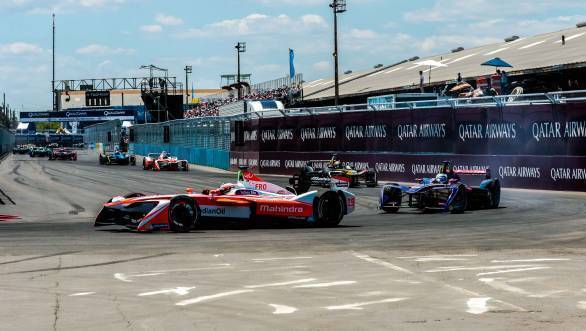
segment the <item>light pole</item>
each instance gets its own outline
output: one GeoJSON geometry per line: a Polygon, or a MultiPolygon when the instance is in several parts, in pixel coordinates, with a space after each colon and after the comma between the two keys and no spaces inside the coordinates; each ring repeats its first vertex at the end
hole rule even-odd
{"type": "Polygon", "coordinates": [[[335,81],[335,105],[338,106],[339,104],[339,75],[338,70],[339,72],[338,42],[337,19],[337,14],[346,12],[346,0],[332,0],[332,2],[329,6],[332,8],[334,17],[334,51],[333,55],[334,59],[335,81]]]}
{"type": "Polygon", "coordinates": [[[238,99],[242,99],[242,92],[240,82],[241,78],[240,67],[240,53],[242,53],[246,52],[246,43],[244,42],[238,42],[236,46],[235,47],[237,51],[237,77],[238,95],[238,99]]]}
{"type": "Polygon", "coordinates": [[[57,97],[55,89],[55,34],[56,30],[55,23],[55,15],[53,12],[52,17],[53,21],[52,28],[52,89],[53,107],[53,111],[57,111],[57,97]]]}
{"type": "Polygon", "coordinates": [[[189,98],[190,94],[188,88],[189,87],[188,80],[188,75],[192,73],[192,66],[186,66],[184,70],[185,70],[186,74],[186,78],[185,81],[186,81],[185,85],[186,101],[186,105],[190,104],[189,103],[189,98]]]}

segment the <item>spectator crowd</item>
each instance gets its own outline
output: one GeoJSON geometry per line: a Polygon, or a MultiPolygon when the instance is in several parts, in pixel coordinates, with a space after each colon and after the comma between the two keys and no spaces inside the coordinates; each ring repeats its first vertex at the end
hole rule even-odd
{"type": "Polygon", "coordinates": [[[298,87],[294,87],[282,86],[284,87],[266,91],[258,91],[243,96],[240,100],[235,96],[219,99],[211,99],[194,105],[190,105],[188,109],[185,112],[184,117],[187,118],[218,116],[219,114],[220,107],[228,105],[240,101],[277,100],[282,101],[287,106],[291,105],[294,100],[298,99],[301,94],[301,89],[298,87]]]}

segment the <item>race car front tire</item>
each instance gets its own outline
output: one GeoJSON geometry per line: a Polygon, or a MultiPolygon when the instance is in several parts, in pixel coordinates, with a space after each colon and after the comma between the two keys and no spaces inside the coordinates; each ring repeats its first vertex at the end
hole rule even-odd
{"type": "Polygon", "coordinates": [[[130,157],[130,165],[132,166],[136,166],[136,158],[134,157],[130,157]]]}
{"type": "Polygon", "coordinates": [[[172,232],[179,232],[183,233],[188,232],[198,223],[201,216],[199,206],[195,200],[187,196],[177,196],[170,201],[168,218],[169,220],[169,227],[172,232]]]}
{"type": "Polygon", "coordinates": [[[344,202],[339,194],[330,191],[325,193],[321,197],[317,198],[314,204],[314,216],[316,220],[316,225],[322,227],[337,227],[343,218],[344,214],[344,202]]]}

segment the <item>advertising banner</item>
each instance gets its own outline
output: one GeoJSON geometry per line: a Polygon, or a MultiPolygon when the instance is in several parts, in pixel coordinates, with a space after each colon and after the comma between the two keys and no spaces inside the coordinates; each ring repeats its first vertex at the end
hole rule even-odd
{"type": "Polygon", "coordinates": [[[132,109],[103,109],[99,110],[90,110],[84,111],[80,110],[48,112],[20,112],[20,121],[23,123],[38,122],[80,122],[103,121],[117,120],[128,121],[134,121],[135,117],[135,111],[132,109]]]}

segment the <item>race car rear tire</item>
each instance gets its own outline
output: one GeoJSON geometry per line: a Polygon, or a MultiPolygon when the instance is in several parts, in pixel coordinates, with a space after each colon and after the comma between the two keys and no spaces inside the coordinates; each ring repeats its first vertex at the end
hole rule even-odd
{"type": "Polygon", "coordinates": [[[381,207],[381,210],[385,212],[386,213],[396,213],[398,212],[400,208],[398,207],[381,207]]]}
{"type": "Polygon", "coordinates": [[[372,188],[377,187],[378,185],[378,175],[376,171],[372,170],[366,175],[365,181],[367,187],[372,188]]]}
{"type": "Polygon", "coordinates": [[[189,164],[186,162],[182,165],[181,170],[187,172],[185,171],[189,171],[189,164]]]}
{"type": "Polygon", "coordinates": [[[500,204],[501,190],[500,180],[496,179],[488,186],[489,194],[489,208],[493,209],[497,209],[500,204]]]}
{"type": "Polygon", "coordinates": [[[169,220],[169,227],[172,232],[184,233],[190,231],[199,221],[201,213],[197,202],[193,199],[187,196],[177,196],[170,201],[168,218],[169,220]]]}
{"type": "Polygon", "coordinates": [[[134,157],[130,157],[130,165],[132,166],[136,166],[136,158],[134,157]]]}
{"type": "Polygon", "coordinates": [[[466,188],[463,184],[458,187],[458,193],[457,191],[456,195],[453,200],[448,207],[448,210],[453,214],[460,214],[465,212],[468,206],[468,201],[467,197],[466,188]]]}
{"type": "Polygon", "coordinates": [[[338,226],[343,218],[344,214],[344,202],[339,194],[330,191],[325,193],[321,197],[317,198],[314,204],[314,216],[316,220],[316,225],[322,227],[333,227],[338,226]]]}
{"type": "Polygon", "coordinates": [[[144,158],[142,163],[143,167],[143,170],[149,170],[149,169],[148,167],[145,159],[144,158]]]}
{"type": "Polygon", "coordinates": [[[99,157],[99,163],[100,165],[104,165],[105,163],[104,156],[103,158],[101,154],[99,157]]]}

